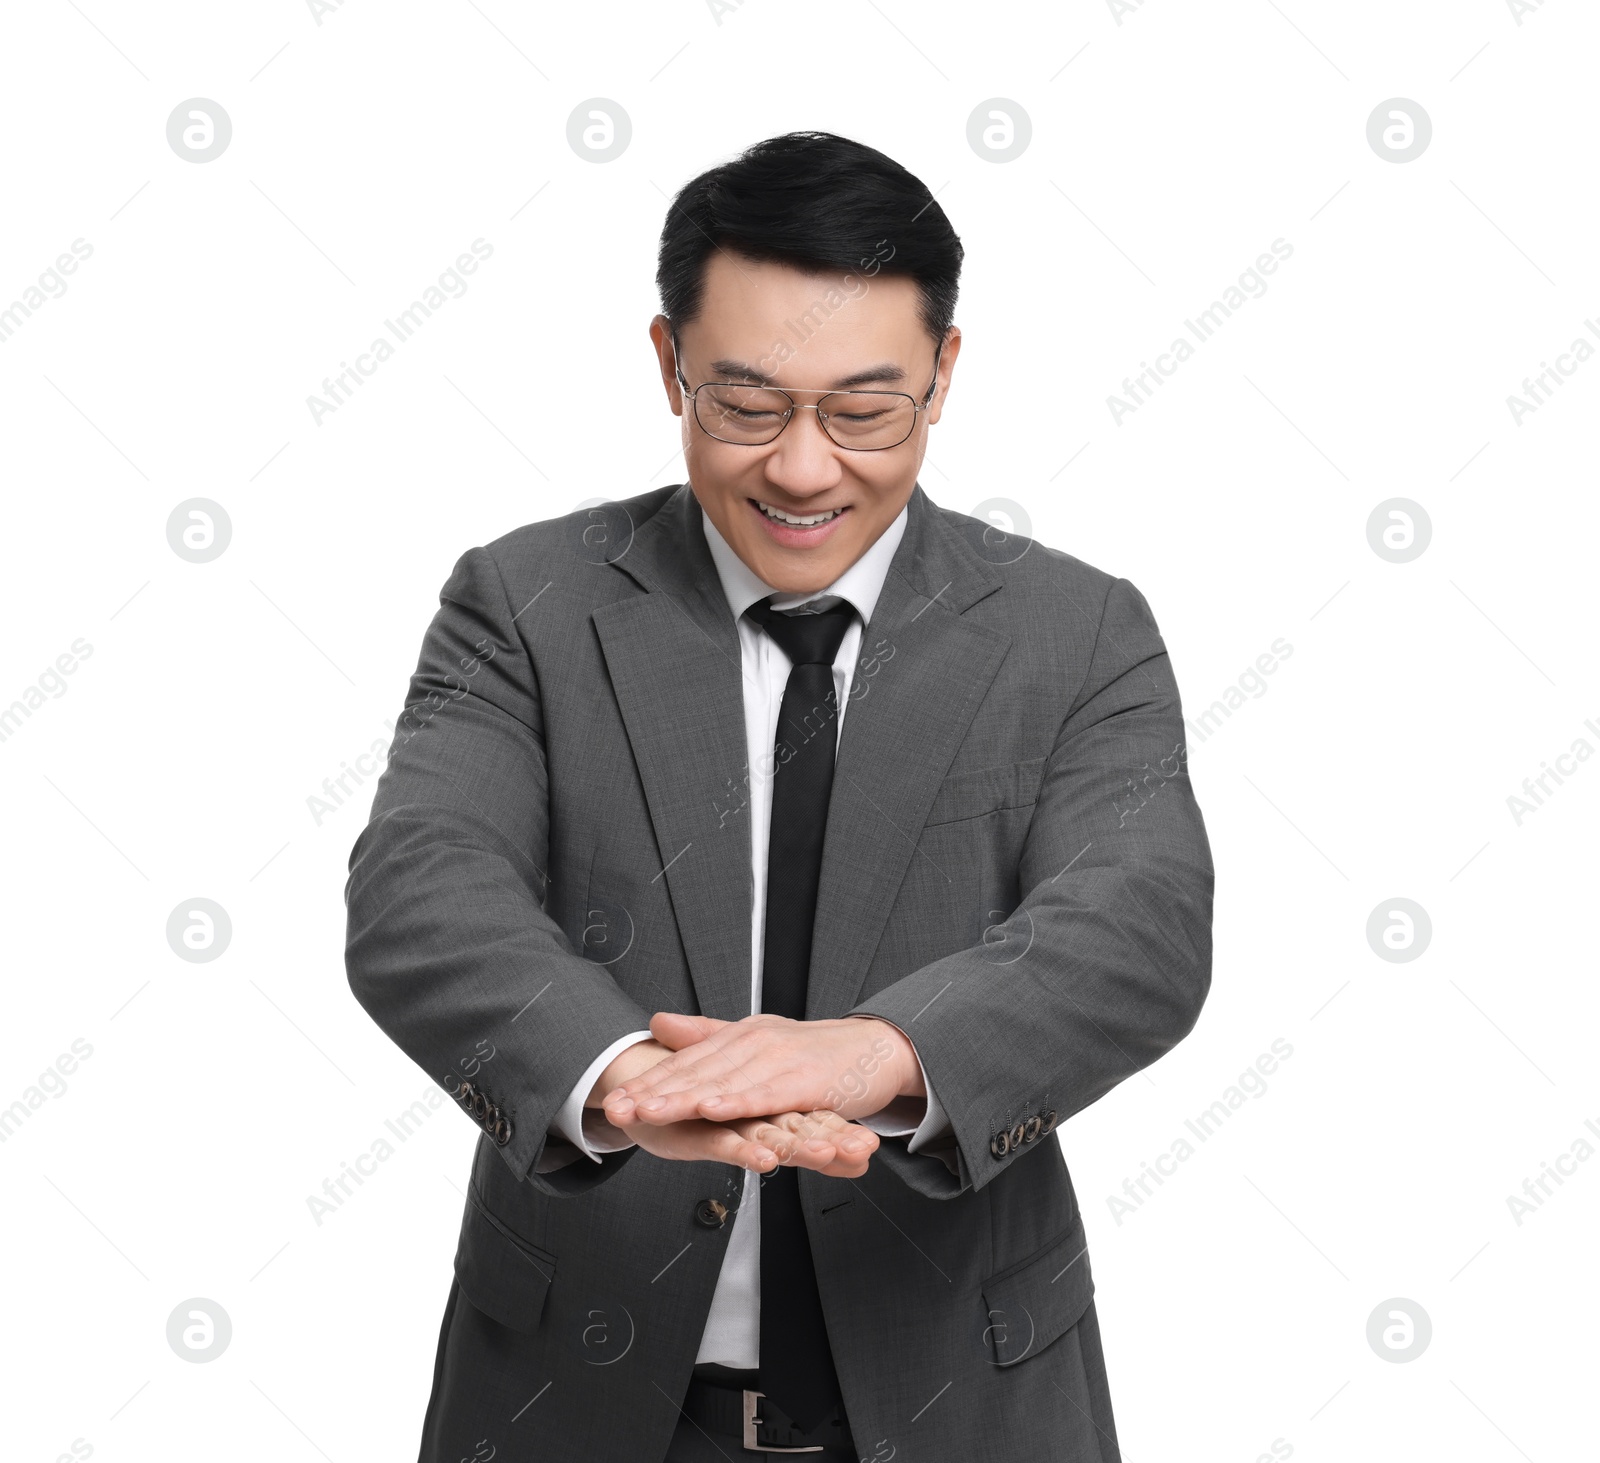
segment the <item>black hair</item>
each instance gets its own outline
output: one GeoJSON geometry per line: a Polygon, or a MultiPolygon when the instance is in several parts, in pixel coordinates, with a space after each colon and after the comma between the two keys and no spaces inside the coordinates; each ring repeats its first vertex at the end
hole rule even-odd
{"type": "Polygon", "coordinates": [[[953,320],[963,248],[948,219],[925,184],[887,155],[859,142],[828,132],[796,131],[757,142],[734,159],[694,177],[673,198],[661,236],[656,277],[663,313],[678,329],[695,319],[701,304],[706,260],[718,246],[755,260],[785,263],[816,271],[909,276],[920,288],[919,320],[935,342],[942,342],[953,320]]]}

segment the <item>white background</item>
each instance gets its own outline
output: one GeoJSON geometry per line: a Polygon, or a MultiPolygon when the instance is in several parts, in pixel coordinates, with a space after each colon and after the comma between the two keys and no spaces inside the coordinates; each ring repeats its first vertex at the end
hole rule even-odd
{"type": "Polygon", "coordinates": [[[1592,1457],[1600,1162],[1589,1158],[1518,1224],[1507,1199],[1597,1126],[1592,845],[1600,759],[1585,762],[1518,824],[1506,800],[1579,738],[1600,750],[1593,562],[1597,359],[1518,424],[1506,399],[1597,320],[1593,7],[1552,0],[1518,19],[1504,0],[1318,6],[1307,0],[1073,5],[747,4],[717,20],[702,0],[592,8],[353,0],[316,21],[305,4],[79,3],[7,13],[1,307],[81,237],[93,255],[1,344],[6,543],[0,706],[22,696],[80,636],[93,651],[0,746],[9,981],[0,1039],[0,1107],[17,1100],[76,1038],[93,1052],[3,1143],[7,1459],[104,1458],[391,1459],[415,1456],[476,1127],[444,1108],[319,1227],[306,1202],[431,1083],[363,1014],[344,982],[342,881],[372,785],[317,824],[306,800],[389,731],[442,583],[460,552],[525,523],[683,478],[646,336],[666,200],[689,177],[767,134],[815,126],[882,148],[934,188],[966,247],[960,364],[920,482],[940,505],[1022,504],[1040,539],[1136,583],[1158,616],[1192,719],[1281,638],[1293,652],[1189,758],[1217,864],[1215,984],[1193,1035],[1060,1131],[1087,1221],[1124,1457],[1249,1462],[1278,1444],[1302,1460],[1592,1457]],[[317,424],[305,401],[479,237],[493,256],[346,405],[317,424]],[[1148,402],[1117,425],[1106,400],[1279,237],[1294,254],[1148,402]],[[1108,1203],[1279,1037],[1294,1049],[1253,1098],[1129,1214],[1108,1203]],[[166,943],[168,914],[198,896],[221,904],[234,930],[221,959],[187,964],[166,943]],[[194,565],[168,548],[167,516],[191,497],[222,504],[233,526],[226,553],[194,565]],[[1400,896],[1428,911],[1433,939],[1411,963],[1380,960],[1365,935],[1371,911],[1400,896]],[[1368,546],[1370,512],[1396,496],[1423,505],[1433,529],[1424,554],[1396,565],[1368,546]],[[232,1318],[229,1349],[197,1366],[167,1345],[168,1314],[198,1296],[232,1318]],[[230,114],[232,144],[202,165],[168,147],[168,114],[198,96],[230,114]],[[628,150],[597,165],[567,145],[568,114],[598,96],[632,118],[628,150]],[[1432,117],[1429,149],[1395,164],[1368,146],[1368,114],[1400,96],[1432,117]],[[1368,1315],[1395,1297],[1432,1318],[1428,1349],[1401,1365],[1368,1345],[1368,1315]],[[998,164],[968,146],[968,115],[995,97],[1031,118],[1030,147],[998,164]],[[631,425],[593,407],[582,383],[605,376],[633,403],[631,425]]]}

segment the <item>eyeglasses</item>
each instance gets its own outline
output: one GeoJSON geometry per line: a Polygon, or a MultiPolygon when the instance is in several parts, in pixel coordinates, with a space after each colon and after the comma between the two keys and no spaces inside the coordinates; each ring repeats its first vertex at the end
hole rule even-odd
{"type": "MultiPolygon", "coordinates": [[[[691,390],[677,363],[680,354],[675,330],[672,335],[676,379],[692,403],[696,423],[712,439],[737,445],[765,445],[779,436],[797,410],[814,410],[825,433],[834,444],[852,451],[880,451],[903,444],[913,433],[920,413],[930,404],[936,388],[943,341],[937,349],[931,384],[920,402],[906,393],[882,391],[825,391],[815,404],[796,403],[787,390],[729,382],[707,382],[691,390]]],[[[797,390],[822,390],[818,388],[793,388],[797,390]]]]}

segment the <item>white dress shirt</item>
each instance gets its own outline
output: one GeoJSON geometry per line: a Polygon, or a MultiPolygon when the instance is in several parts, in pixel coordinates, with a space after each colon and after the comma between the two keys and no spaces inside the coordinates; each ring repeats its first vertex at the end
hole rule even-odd
{"type": "MultiPolygon", "coordinates": [[[[779,593],[760,579],[735,553],[702,509],[702,528],[740,637],[749,800],[730,820],[749,815],[753,883],[751,918],[751,1013],[760,1012],[771,805],[770,781],[781,701],[792,663],[771,637],[743,614],[750,605],[771,595],[774,608],[787,610],[804,603],[824,610],[842,598],[856,610],[832,667],[840,735],[862,636],[909,518],[906,507],[856,562],[820,593],[779,593]]],[[[749,1170],[696,1361],[756,1370],[759,1361],[760,1243],[760,1174],[749,1170]]],[[[602,1109],[586,1109],[582,1103],[603,1071],[620,1052],[652,1035],[647,1029],[620,1037],[594,1058],[552,1123],[551,1133],[597,1163],[602,1154],[633,1146],[605,1118],[602,1109]]],[[[899,1097],[878,1113],[859,1120],[883,1136],[909,1137],[908,1150],[915,1153],[952,1133],[948,1120],[923,1072],[927,1099],[899,1097]]],[[[539,1165],[541,1172],[577,1160],[570,1157],[553,1157],[539,1165]]]]}

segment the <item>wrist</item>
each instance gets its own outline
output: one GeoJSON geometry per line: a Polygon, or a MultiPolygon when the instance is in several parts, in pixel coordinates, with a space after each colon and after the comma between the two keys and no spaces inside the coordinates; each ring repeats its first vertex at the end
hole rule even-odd
{"type": "Polygon", "coordinates": [[[602,1109],[602,1099],[617,1087],[648,1070],[673,1053],[672,1049],[653,1039],[648,1039],[633,1044],[622,1051],[603,1070],[585,1099],[585,1109],[602,1109]]]}
{"type": "Polygon", "coordinates": [[[879,1028],[883,1038],[893,1049],[893,1054],[886,1064],[893,1081],[892,1097],[910,1097],[926,1099],[927,1089],[922,1074],[921,1065],[912,1042],[898,1027],[882,1018],[872,1017],[860,1017],[873,1021],[879,1028]]]}

